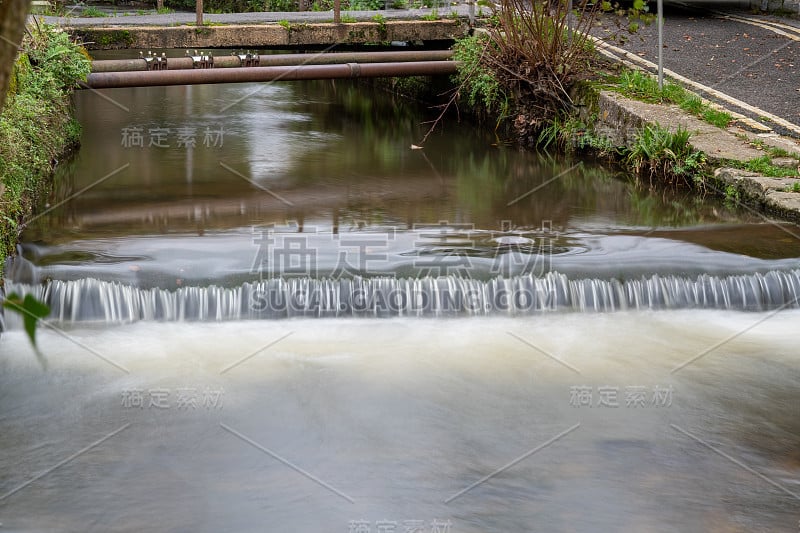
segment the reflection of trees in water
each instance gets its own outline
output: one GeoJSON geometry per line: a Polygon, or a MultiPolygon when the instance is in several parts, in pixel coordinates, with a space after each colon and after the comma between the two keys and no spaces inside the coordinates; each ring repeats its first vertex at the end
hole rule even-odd
{"type": "Polygon", "coordinates": [[[312,181],[321,176],[335,176],[348,180],[367,180],[380,176],[394,176],[399,180],[411,175],[443,180],[462,219],[469,218],[476,223],[494,227],[498,220],[510,220],[521,225],[538,225],[543,220],[551,220],[556,224],[564,224],[576,214],[619,219],[630,225],[652,226],[665,225],[688,225],[728,218],[730,214],[716,202],[699,200],[695,195],[671,191],[645,191],[632,185],[627,176],[608,166],[589,161],[570,172],[564,172],[578,161],[566,157],[534,154],[507,147],[494,147],[492,136],[451,119],[440,131],[431,136],[423,151],[412,151],[409,146],[425,132],[426,126],[420,124],[420,106],[381,91],[374,91],[354,83],[337,81],[333,82],[312,82],[303,86],[309,96],[297,109],[313,116],[310,122],[295,126],[337,132],[342,136],[332,142],[326,150],[294,161],[293,170],[312,181]],[[508,207],[509,202],[534,189],[538,190],[508,207]],[[544,184],[560,173],[560,178],[544,184]],[[312,99],[321,93],[325,98],[312,99]],[[333,102],[327,106],[319,100],[333,102]]]}
{"type": "MultiPolygon", "coordinates": [[[[429,138],[424,150],[411,149],[429,127],[421,123],[437,111],[377,89],[342,80],[295,83],[268,87],[231,109],[233,119],[243,130],[221,150],[196,149],[190,158],[195,171],[191,180],[184,179],[186,159],[183,149],[169,151],[121,149],[118,131],[109,130],[129,122],[157,124],[162,107],[171,103],[181,107],[165,117],[174,125],[205,109],[210,113],[227,98],[246,95],[254,89],[195,85],[184,95],[181,88],[155,88],[114,94],[134,111],[86,129],[80,159],[61,166],[51,204],[72,194],[127,162],[132,168],[92,189],[37,223],[39,228],[72,226],[82,213],[112,209],[138,211],[153,205],[156,227],[167,223],[157,220],[164,203],[195,205],[206,211],[201,220],[169,220],[170,227],[192,225],[222,228],[247,224],[250,219],[269,217],[251,184],[220,169],[219,160],[229,158],[231,166],[247,176],[258,146],[272,142],[283,159],[278,173],[268,181],[270,188],[298,198],[298,216],[323,211],[366,221],[401,221],[407,225],[435,222],[445,218],[485,229],[499,229],[504,220],[524,228],[539,228],[545,220],[564,228],[574,217],[606,219],[641,226],[687,225],[720,219],[719,206],[665,192],[655,194],[637,189],[622,180],[609,167],[589,161],[567,172],[579,160],[526,152],[513,147],[497,146],[494,135],[451,118],[429,138]],[[247,115],[262,109],[265,120],[286,119],[271,128],[287,134],[269,138],[259,125],[260,115],[247,115]],[[220,210],[215,215],[213,201],[241,202],[243,214],[220,210]]],[[[82,111],[87,118],[109,103],[94,102],[82,111]]],[[[147,227],[139,215],[131,215],[130,225],[147,227]]]]}

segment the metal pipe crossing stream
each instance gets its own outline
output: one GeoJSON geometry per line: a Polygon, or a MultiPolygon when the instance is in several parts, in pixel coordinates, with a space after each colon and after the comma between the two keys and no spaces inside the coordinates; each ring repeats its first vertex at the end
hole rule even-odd
{"type": "Polygon", "coordinates": [[[181,58],[170,58],[151,56],[128,60],[93,61],[93,71],[80,87],[91,89],[225,83],[385,77],[447,75],[457,73],[458,62],[446,59],[453,56],[451,51],[413,51],[409,52],[373,52],[351,53],[260,55],[246,54],[216,58],[209,55],[198,55],[181,58]]]}
{"type": "MultiPolygon", "coordinates": [[[[419,50],[413,51],[364,52],[345,52],[259,55],[255,54],[235,54],[223,56],[213,56],[213,68],[227,68],[261,66],[291,66],[354,63],[380,63],[430,61],[443,61],[451,59],[454,53],[450,50],[419,50]]],[[[158,70],[179,70],[200,68],[197,62],[208,55],[197,54],[193,56],[169,58],[152,55],[129,59],[109,60],[96,60],[92,62],[92,73],[158,70]]]]}

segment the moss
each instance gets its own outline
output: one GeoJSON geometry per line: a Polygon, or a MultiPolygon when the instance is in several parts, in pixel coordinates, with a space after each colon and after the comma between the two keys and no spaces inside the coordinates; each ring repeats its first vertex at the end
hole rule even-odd
{"type": "Polygon", "coordinates": [[[348,41],[353,42],[361,42],[366,41],[366,33],[364,29],[359,29],[357,30],[352,30],[348,31],[348,41]]]}
{"type": "Polygon", "coordinates": [[[86,31],[79,31],[75,33],[76,37],[85,42],[95,42],[103,48],[116,48],[114,47],[125,48],[131,46],[134,42],[134,38],[129,30],[119,30],[97,29],[86,31]]]}

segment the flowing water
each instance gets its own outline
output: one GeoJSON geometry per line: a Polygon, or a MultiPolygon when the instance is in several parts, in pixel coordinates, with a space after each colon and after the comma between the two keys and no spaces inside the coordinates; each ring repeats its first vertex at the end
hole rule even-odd
{"type": "Polygon", "coordinates": [[[379,91],[337,81],[302,84],[224,85],[84,92],[75,97],[84,143],[76,158],[61,165],[54,194],[25,231],[19,257],[7,268],[6,291],[36,294],[53,308],[49,322],[37,332],[44,370],[14,316],[7,316],[0,349],[0,522],[4,531],[427,531],[796,531],[800,520],[800,362],[797,349],[800,285],[800,231],[709,199],[638,190],[597,162],[519,152],[493,136],[452,121],[415,151],[433,112],[379,91]]]}

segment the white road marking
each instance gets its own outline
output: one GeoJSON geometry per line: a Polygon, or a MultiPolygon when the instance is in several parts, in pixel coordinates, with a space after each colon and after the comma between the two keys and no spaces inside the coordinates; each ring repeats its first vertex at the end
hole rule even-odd
{"type": "MultiPolygon", "coordinates": [[[[681,75],[669,69],[664,68],[664,74],[686,85],[701,91],[738,108],[742,109],[764,118],[800,136],[800,126],[752,105],[681,75]]],[[[594,36],[589,36],[600,49],[604,48],[624,58],[644,66],[649,69],[656,69],[657,65],[625,50],[609,44],[594,36]]],[[[751,126],[756,127],[762,131],[769,131],[770,129],[756,121],[746,117],[742,118],[735,117],[751,126]]]]}

